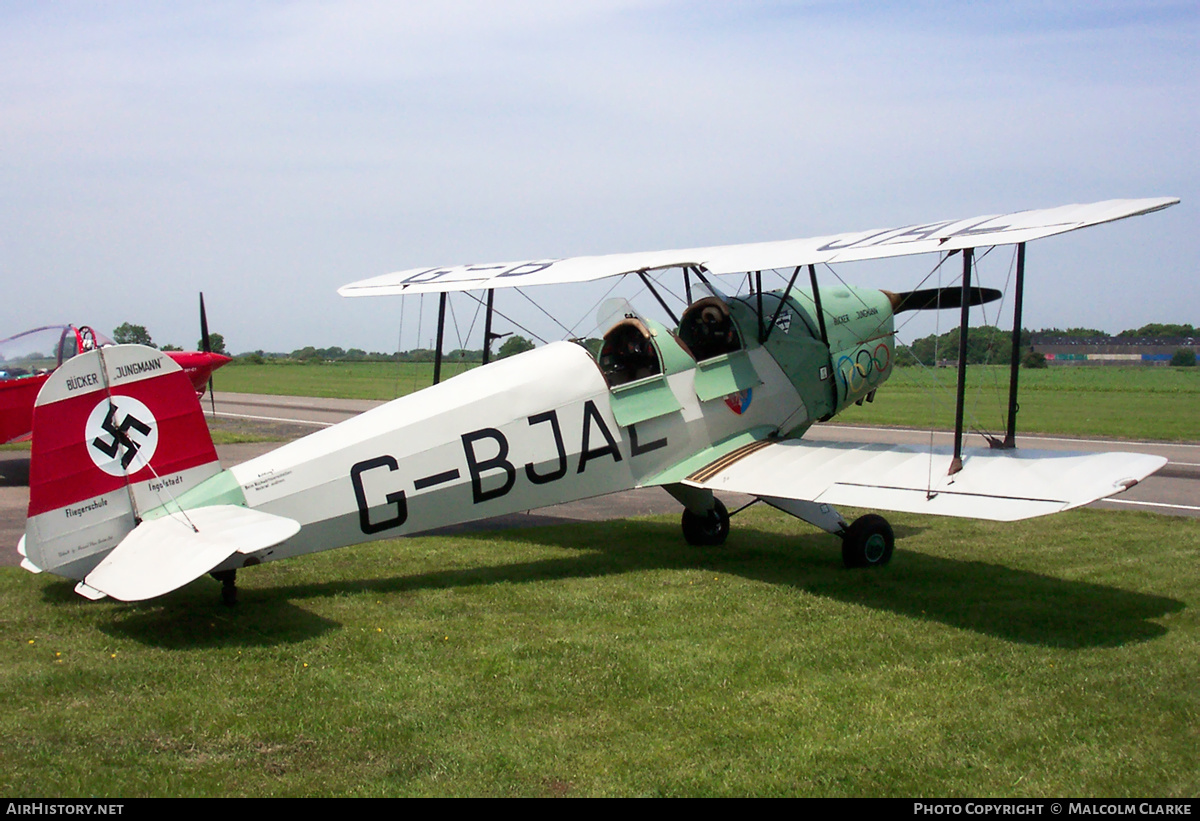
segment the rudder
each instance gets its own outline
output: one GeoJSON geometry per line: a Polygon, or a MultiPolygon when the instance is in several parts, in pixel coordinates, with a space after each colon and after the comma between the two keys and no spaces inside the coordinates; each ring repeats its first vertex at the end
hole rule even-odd
{"type": "Polygon", "coordinates": [[[34,409],[30,477],[30,499],[23,551],[29,566],[80,580],[138,524],[140,512],[159,506],[218,472],[220,467],[202,411],[192,386],[178,365],[162,352],[141,345],[104,347],[73,358],[57,370],[41,389],[34,409]]]}

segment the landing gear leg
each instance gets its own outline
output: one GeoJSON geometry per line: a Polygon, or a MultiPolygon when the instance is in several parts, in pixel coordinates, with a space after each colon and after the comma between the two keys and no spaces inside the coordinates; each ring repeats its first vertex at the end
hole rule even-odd
{"type": "Polygon", "coordinates": [[[237,604],[236,569],[229,569],[231,570],[220,571],[212,573],[213,578],[222,583],[221,595],[223,604],[227,606],[233,606],[237,604]]]}
{"type": "Polygon", "coordinates": [[[894,536],[892,528],[885,518],[876,514],[867,514],[855,520],[843,534],[843,560],[846,567],[853,568],[882,566],[889,562],[894,550],[894,536]]]}

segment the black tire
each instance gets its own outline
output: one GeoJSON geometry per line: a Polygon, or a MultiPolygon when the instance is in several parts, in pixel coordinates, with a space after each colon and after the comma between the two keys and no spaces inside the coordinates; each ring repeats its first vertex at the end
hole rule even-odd
{"type": "Polygon", "coordinates": [[[221,595],[223,604],[231,607],[237,605],[236,569],[214,572],[210,574],[213,578],[222,583],[221,595]]]}
{"type": "Polygon", "coordinates": [[[685,508],[682,515],[682,528],[685,539],[689,545],[704,547],[718,546],[724,544],[730,532],[730,519],[727,509],[720,500],[714,498],[714,507],[705,515],[697,515],[685,508]]]}
{"type": "Polygon", "coordinates": [[[891,559],[894,549],[894,533],[886,519],[876,514],[867,514],[854,521],[842,536],[843,540],[842,554],[844,563],[848,568],[871,567],[886,565],[891,559]]]}

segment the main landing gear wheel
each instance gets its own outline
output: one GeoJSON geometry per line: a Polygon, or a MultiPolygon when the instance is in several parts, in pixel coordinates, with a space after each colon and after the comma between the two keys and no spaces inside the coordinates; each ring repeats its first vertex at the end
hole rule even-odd
{"type": "Polygon", "coordinates": [[[692,546],[719,546],[725,542],[730,530],[730,517],[726,508],[720,500],[713,498],[714,506],[707,514],[701,515],[695,514],[685,508],[682,515],[682,530],[686,541],[692,546]]]}
{"type": "Polygon", "coordinates": [[[867,514],[855,520],[842,535],[843,541],[842,553],[845,566],[849,568],[882,566],[890,562],[894,548],[894,536],[892,528],[885,518],[876,514],[867,514]]]}

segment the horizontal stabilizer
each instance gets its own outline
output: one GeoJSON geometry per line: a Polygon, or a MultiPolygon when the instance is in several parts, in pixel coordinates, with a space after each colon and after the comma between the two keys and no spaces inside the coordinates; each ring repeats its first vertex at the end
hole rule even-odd
{"type": "Polygon", "coordinates": [[[235,553],[249,554],[274,546],[296,534],[300,529],[299,523],[291,519],[232,505],[222,505],[189,510],[186,519],[179,514],[141,522],[84,580],[80,585],[122,601],[139,601],[166,594],[211,571],[235,553]]]}
{"type": "Polygon", "coordinates": [[[711,489],[866,508],[1003,521],[1014,521],[1071,509],[1126,490],[1167,463],[1164,457],[1132,453],[1080,453],[1053,451],[966,449],[961,471],[949,476],[952,449],[909,446],[787,440],[747,453],[745,457],[714,473],[703,468],[683,483],[711,489]]]}

